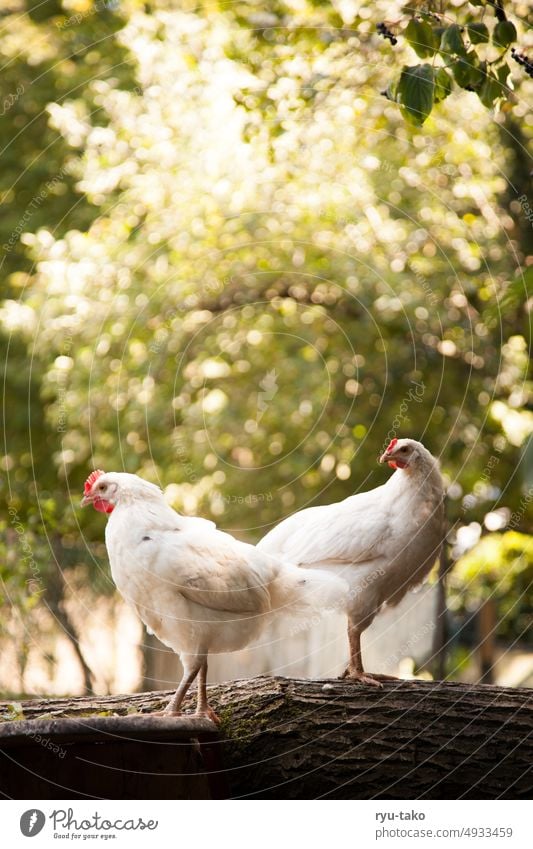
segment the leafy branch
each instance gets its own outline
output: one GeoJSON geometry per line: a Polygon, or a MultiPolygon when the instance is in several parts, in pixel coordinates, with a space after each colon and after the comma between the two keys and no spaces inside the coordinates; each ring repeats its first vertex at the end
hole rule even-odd
{"type": "MultiPolygon", "coordinates": [[[[404,7],[402,20],[394,24],[378,23],[378,32],[394,46],[402,35],[420,59],[432,60],[421,64],[402,67],[400,73],[389,85],[384,93],[388,99],[398,104],[406,121],[416,126],[423,125],[435,105],[446,99],[456,87],[475,93],[485,107],[497,109],[504,103],[512,101],[511,69],[507,61],[510,48],[517,40],[517,29],[505,13],[502,2],[491,2],[487,0],[474,0],[469,4],[478,8],[477,15],[468,13],[461,22],[447,18],[432,11],[413,8],[412,4],[404,7]],[[484,20],[489,10],[494,13],[488,25],[484,20]]],[[[524,68],[526,74],[531,75],[532,63],[512,47],[511,58],[524,68]]]]}

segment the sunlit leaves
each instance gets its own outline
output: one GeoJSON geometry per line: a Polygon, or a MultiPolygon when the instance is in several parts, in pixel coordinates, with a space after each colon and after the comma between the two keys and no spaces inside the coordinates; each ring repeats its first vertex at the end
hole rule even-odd
{"type": "MultiPolygon", "coordinates": [[[[455,66],[465,66],[464,86],[482,83],[482,62],[474,61],[467,32],[460,33],[467,55],[452,38],[446,58],[439,50],[444,26],[423,15],[409,31],[431,62],[408,60],[391,91],[412,127],[406,133],[396,107],[374,97],[383,72],[375,45],[354,54],[355,35],[340,44],[308,30],[260,35],[235,19],[232,9],[207,23],[200,12],[166,14],[154,30],[153,16],[133,15],[121,37],[144,84],[134,94],[98,81],[99,115],[84,139],[77,189],[93,203],[98,218],[90,229],[74,216],[66,238],[56,238],[51,226],[25,239],[38,268],[26,307],[40,330],[33,341],[37,383],[50,425],[65,421],[67,433],[59,439],[54,431],[42,454],[52,477],[66,474],[74,487],[84,479],[87,464],[121,467],[176,485],[175,506],[212,515],[254,537],[260,533],[241,517],[268,523],[306,499],[342,497],[358,486],[372,467],[381,432],[402,402],[405,382],[423,380],[428,387],[423,404],[412,408],[406,432],[427,432],[427,441],[437,446],[454,421],[454,447],[446,450],[445,462],[468,488],[483,460],[462,464],[481,427],[478,394],[490,390],[500,362],[499,344],[471,314],[493,298],[490,278],[504,279],[508,261],[498,228],[478,207],[479,191],[491,208],[502,193],[502,145],[475,97],[453,110],[431,108],[451,97],[455,66]],[[243,492],[270,492],[286,484],[276,500],[229,502],[226,497],[243,492]],[[64,378],[53,363],[66,355],[75,362],[64,378]],[[454,395],[468,380],[474,388],[462,407],[454,395]]],[[[499,81],[505,66],[494,65],[491,71],[499,81]]],[[[499,423],[491,418],[492,435],[501,435],[499,423]]]]}
{"type": "Polygon", "coordinates": [[[446,99],[451,93],[453,86],[453,80],[447,70],[443,68],[438,68],[434,74],[434,84],[435,82],[434,97],[435,103],[438,103],[446,99]]]}
{"type": "Polygon", "coordinates": [[[405,119],[416,126],[422,125],[431,111],[430,104],[438,103],[447,98],[452,89],[441,73],[446,68],[451,69],[455,86],[476,93],[484,107],[492,109],[510,98],[507,81],[508,73],[502,72],[507,51],[517,38],[516,26],[501,11],[496,15],[497,19],[490,29],[485,20],[475,20],[469,14],[464,25],[460,19],[465,10],[457,10],[457,22],[450,22],[451,19],[423,13],[413,16],[411,6],[406,6],[404,10],[410,17],[402,33],[406,42],[420,58],[432,58],[434,90],[431,98],[431,83],[429,71],[423,65],[415,72],[404,67],[397,78],[390,82],[385,92],[388,99],[398,101],[405,119]]]}
{"type": "Polygon", "coordinates": [[[467,33],[471,44],[477,44],[488,43],[490,38],[489,30],[485,23],[481,22],[474,22],[467,25],[467,33]]]}
{"type": "Polygon", "coordinates": [[[504,21],[499,21],[496,25],[493,34],[493,41],[496,47],[506,48],[516,41],[517,35],[516,28],[512,22],[508,20],[504,21]]]}
{"type": "Polygon", "coordinates": [[[430,64],[403,68],[396,92],[396,98],[401,107],[403,116],[411,123],[417,126],[421,126],[430,114],[433,106],[435,86],[434,71],[430,64]]]}
{"type": "Polygon", "coordinates": [[[480,99],[484,106],[491,108],[495,105],[496,101],[505,94],[504,88],[496,76],[490,71],[486,73],[486,75],[480,89],[479,94],[480,99]]]}
{"type": "Polygon", "coordinates": [[[472,51],[463,58],[459,58],[453,61],[451,65],[451,69],[455,80],[460,87],[469,90],[475,90],[478,86],[482,85],[485,79],[485,73],[484,66],[479,68],[476,53],[472,51]]]}
{"type": "Polygon", "coordinates": [[[439,50],[446,57],[451,57],[455,56],[466,57],[467,51],[463,39],[461,27],[456,24],[452,24],[444,29],[441,38],[439,50]]]}
{"type": "Polygon", "coordinates": [[[425,21],[416,18],[412,18],[405,31],[405,37],[420,58],[426,58],[434,55],[438,45],[438,41],[430,24],[425,21]]]}
{"type": "Polygon", "coordinates": [[[495,605],[495,620],[497,624],[497,636],[512,639],[531,640],[531,588],[533,580],[533,541],[531,537],[513,530],[502,534],[497,533],[489,534],[458,561],[450,576],[451,605],[453,610],[463,613],[473,613],[482,602],[489,600],[495,605]]]}

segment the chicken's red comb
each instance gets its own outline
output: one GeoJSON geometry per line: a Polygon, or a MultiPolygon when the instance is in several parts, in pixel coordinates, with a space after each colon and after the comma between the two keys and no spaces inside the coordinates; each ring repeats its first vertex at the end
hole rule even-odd
{"type": "Polygon", "coordinates": [[[387,453],[391,452],[394,448],[398,440],[397,438],[393,438],[389,444],[386,450],[386,454],[387,453]]]}
{"type": "Polygon", "coordinates": [[[91,490],[92,486],[97,479],[105,473],[103,470],[93,470],[85,482],[84,487],[84,494],[87,494],[91,490]]]}

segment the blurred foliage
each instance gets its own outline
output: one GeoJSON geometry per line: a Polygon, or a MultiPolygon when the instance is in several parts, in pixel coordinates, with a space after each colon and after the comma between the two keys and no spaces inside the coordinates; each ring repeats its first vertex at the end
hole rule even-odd
{"type": "MultiPolygon", "coordinates": [[[[29,4],[14,0],[3,16],[4,97],[1,243],[4,296],[0,311],[0,340],[5,360],[2,488],[6,501],[48,551],[49,575],[85,562],[89,579],[109,589],[102,539],[102,515],[77,510],[84,479],[93,467],[136,472],[161,484],[176,509],[212,517],[220,526],[254,541],[281,517],[308,504],[332,501],[383,482],[387,473],[374,460],[390,435],[419,437],[443,462],[452,525],[481,524],[494,508],[520,513],[519,530],[531,531],[531,511],[520,507],[533,485],[531,386],[529,368],[533,198],[530,175],[532,81],[516,65],[514,104],[495,115],[472,92],[456,90],[433,110],[422,128],[406,125],[396,104],[379,94],[391,79],[391,65],[375,26],[401,12],[401,4],[340,2],[208,2],[191,7],[156,1],[148,11],[136,0],[114,5],[77,0],[29,4]]],[[[393,50],[399,66],[413,67],[415,53],[404,38],[393,50]]],[[[8,577],[24,588],[28,570],[19,559],[8,577]]],[[[525,14],[517,2],[513,20],[525,14]]]]}
{"type": "Polygon", "coordinates": [[[531,589],[533,585],[533,537],[514,531],[501,534],[489,534],[458,561],[450,575],[450,603],[453,610],[463,613],[472,613],[485,601],[492,599],[495,603],[497,625],[496,636],[512,641],[532,639],[531,627],[533,622],[533,601],[531,589]]]}

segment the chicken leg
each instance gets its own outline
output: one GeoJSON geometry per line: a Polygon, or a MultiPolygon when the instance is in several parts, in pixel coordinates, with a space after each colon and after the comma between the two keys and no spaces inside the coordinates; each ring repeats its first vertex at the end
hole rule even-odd
{"type": "Polygon", "coordinates": [[[195,679],[198,675],[197,705],[195,715],[207,718],[219,726],[220,721],[216,713],[208,704],[206,684],[207,678],[207,656],[195,658],[193,663],[188,663],[182,656],[182,660],[184,667],[184,671],[182,679],[174,695],[164,710],[153,715],[176,716],[181,714],[181,708],[184,698],[195,679]]]}
{"type": "Polygon", "coordinates": [[[357,626],[349,622],[348,629],[348,636],[350,651],[350,659],[348,667],[341,676],[342,679],[349,679],[364,684],[368,684],[379,688],[383,687],[381,681],[396,681],[401,679],[386,675],[379,675],[365,672],[363,666],[361,648],[361,634],[365,627],[357,626]]]}
{"type": "Polygon", "coordinates": [[[207,657],[203,663],[199,671],[198,678],[198,689],[196,715],[206,717],[218,725],[220,725],[220,720],[216,713],[209,705],[207,699],[207,691],[206,687],[207,675],[207,657]]]}
{"type": "Polygon", "coordinates": [[[200,671],[203,663],[200,658],[194,664],[188,665],[184,665],[184,669],[183,676],[175,693],[166,707],[161,713],[165,715],[177,716],[181,713],[180,709],[184,698],[194,680],[200,671]]]}

